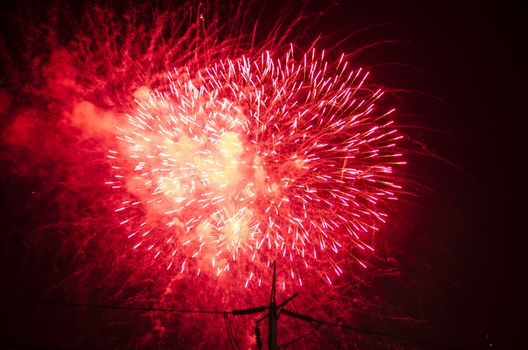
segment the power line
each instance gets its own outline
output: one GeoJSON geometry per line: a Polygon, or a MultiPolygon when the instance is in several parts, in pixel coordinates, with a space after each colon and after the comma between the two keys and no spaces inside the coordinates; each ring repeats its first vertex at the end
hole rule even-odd
{"type": "Polygon", "coordinates": [[[319,329],[320,325],[320,323],[317,323],[311,330],[303,335],[302,335],[287,342],[279,346],[279,350],[281,348],[285,348],[299,341],[304,338],[309,336],[319,329]]]}
{"type": "Polygon", "coordinates": [[[375,336],[389,338],[401,341],[410,342],[418,344],[425,345],[437,348],[448,349],[460,349],[454,346],[445,344],[437,343],[420,339],[401,336],[362,328],[355,327],[326,321],[320,320],[314,320],[324,325],[336,327],[370,335],[375,336]]]}
{"type": "Polygon", "coordinates": [[[233,313],[228,311],[206,310],[181,309],[163,308],[148,306],[140,306],[140,307],[120,305],[100,304],[66,302],[52,301],[40,299],[28,299],[16,298],[0,297],[0,302],[5,303],[32,304],[37,304],[61,306],[73,307],[90,308],[113,309],[117,310],[138,311],[166,312],[171,313],[188,313],[211,314],[216,314],[233,313]]]}
{"type": "MultiPolygon", "coordinates": [[[[178,313],[205,314],[212,314],[223,315],[225,320],[229,339],[234,349],[239,348],[234,339],[234,334],[227,316],[228,314],[238,315],[253,314],[265,311],[268,308],[263,306],[244,309],[235,309],[231,311],[209,310],[183,309],[163,308],[148,306],[133,306],[102,304],[68,302],[52,301],[40,299],[28,299],[18,298],[0,297],[0,303],[36,304],[73,307],[90,308],[109,309],[131,311],[157,312],[178,313]]],[[[373,330],[346,325],[318,319],[282,308],[282,306],[299,294],[298,292],[276,307],[285,315],[311,323],[316,322],[315,328],[308,333],[282,345],[279,347],[286,347],[310,335],[322,325],[340,328],[373,336],[388,338],[400,341],[409,342],[438,348],[449,349],[460,349],[455,346],[437,343],[424,340],[396,335],[373,330]]],[[[270,316],[267,314],[262,319],[270,316]]]]}
{"type": "Polygon", "coordinates": [[[234,349],[239,350],[239,348],[234,336],[228,316],[230,314],[238,315],[247,313],[249,311],[250,314],[263,308],[252,308],[251,310],[238,310],[228,311],[206,310],[178,309],[153,307],[151,306],[145,306],[139,307],[119,305],[99,304],[84,303],[66,302],[52,301],[40,299],[28,299],[16,298],[0,297],[0,302],[5,303],[33,304],[59,306],[89,308],[108,309],[118,310],[133,311],[158,312],[179,313],[212,314],[223,315],[226,322],[226,326],[229,340],[234,349]]]}
{"type": "Polygon", "coordinates": [[[234,337],[234,334],[231,325],[228,315],[228,313],[224,313],[224,319],[226,323],[227,333],[228,331],[228,337],[230,342],[233,349],[240,350],[240,349],[234,337]]]}
{"type": "MultiPolygon", "coordinates": [[[[305,315],[285,309],[282,309],[282,313],[287,316],[291,317],[310,323],[316,323],[314,330],[318,329],[322,325],[330,326],[350,330],[355,332],[367,334],[373,336],[388,338],[401,341],[410,342],[437,348],[450,349],[457,349],[459,348],[450,345],[442,344],[419,339],[406,337],[362,328],[350,326],[342,324],[317,319],[310,316],[305,315]]],[[[288,345],[304,337],[304,336],[293,340],[284,345],[288,345]]],[[[312,330],[309,334],[313,332],[312,330]]]]}

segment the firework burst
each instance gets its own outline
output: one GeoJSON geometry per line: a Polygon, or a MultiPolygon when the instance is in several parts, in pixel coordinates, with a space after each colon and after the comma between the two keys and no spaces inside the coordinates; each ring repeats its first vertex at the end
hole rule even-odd
{"type": "MultiPolygon", "coordinates": [[[[37,192],[48,210],[35,230],[56,238],[59,247],[49,255],[64,257],[65,278],[52,286],[88,302],[107,300],[119,304],[211,309],[243,308],[268,299],[270,264],[276,259],[278,282],[282,290],[302,287],[304,301],[314,316],[351,320],[358,310],[379,310],[370,293],[361,289],[366,275],[377,273],[375,267],[356,273],[373,262],[373,236],[385,227],[405,183],[401,170],[407,154],[401,134],[397,129],[392,105],[346,45],[314,39],[321,33],[306,34],[311,21],[322,16],[318,11],[311,17],[301,11],[285,12],[267,28],[257,28],[258,6],[252,1],[205,6],[190,2],[180,6],[130,4],[121,10],[103,5],[82,7],[77,18],[68,10],[42,11],[56,20],[50,25],[46,15],[23,33],[30,43],[18,60],[5,60],[15,99],[2,128],[2,141],[9,146],[10,173],[35,176],[42,181],[37,192]]],[[[159,315],[141,314],[145,322],[134,345],[177,340],[177,345],[213,344],[219,348],[227,346],[222,329],[213,329],[214,318],[204,318],[210,333],[197,341],[197,319],[190,315],[159,315]]],[[[240,321],[248,333],[240,336],[247,347],[255,346],[251,331],[240,321]]],[[[297,336],[297,324],[285,324],[284,337],[297,336]]],[[[38,243],[31,232],[28,241],[38,243]]],[[[8,45],[14,51],[22,46],[8,45]]]]}
{"type": "Polygon", "coordinates": [[[167,73],[166,87],[152,91],[144,87],[136,92],[137,111],[129,116],[127,126],[119,129],[120,150],[110,150],[107,156],[115,162],[116,179],[107,183],[116,188],[125,187],[136,199],[123,201],[116,211],[124,214],[122,223],[132,231],[127,237],[134,240],[133,249],[144,248],[169,269],[174,268],[182,272],[189,266],[198,272],[208,271],[218,275],[233,267],[247,271],[245,287],[252,281],[260,284],[261,266],[269,266],[270,261],[277,260],[290,279],[302,286],[301,270],[316,267],[330,284],[333,276],[343,273],[337,258],[347,254],[365,268],[366,264],[354,256],[354,249],[374,250],[367,242],[386,220],[385,210],[400,188],[393,167],[403,163],[397,144],[402,137],[393,126],[392,111],[376,105],[383,92],[363,87],[368,74],[360,69],[351,69],[343,54],[337,62],[326,62],[324,51],[312,50],[297,57],[292,46],[283,57],[268,51],[256,56],[222,60],[196,71],[177,67],[167,73]]]}

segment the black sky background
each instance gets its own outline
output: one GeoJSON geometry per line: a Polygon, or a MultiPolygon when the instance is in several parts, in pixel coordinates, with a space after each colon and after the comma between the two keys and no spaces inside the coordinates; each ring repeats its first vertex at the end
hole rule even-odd
{"type": "MultiPolygon", "coordinates": [[[[469,174],[425,163],[424,174],[432,176],[431,183],[439,193],[445,194],[446,206],[431,204],[425,232],[414,242],[412,237],[401,245],[411,254],[425,257],[445,275],[453,289],[444,291],[446,307],[441,323],[460,330],[446,332],[454,336],[447,341],[470,348],[508,348],[515,344],[518,324],[514,315],[521,304],[517,290],[524,272],[521,266],[523,236],[526,231],[517,221],[524,219],[522,166],[527,157],[520,152],[525,139],[524,122],[526,113],[521,109],[523,88],[520,66],[522,47],[520,12],[509,2],[499,2],[355,1],[342,5],[343,11],[328,19],[328,28],[338,23],[345,29],[360,23],[390,23],[390,36],[404,42],[395,60],[415,66],[422,72],[410,78],[413,82],[412,87],[442,100],[404,95],[403,101],[411,103],[416,112],[441,118],[440,128],[462,140],[458,141],[452,138],[430,138],[430,147],[469,174]],[[450,259],[434,251],[437,246],[448,252],[450,259]],[[432,243],[424,250],[423,239],[432,243]]],[[[32,225],[25,221],[24,202],[30,200],[28,189],[32,185],[0,173],[0,214],[6,230],[0,239],[0,297],[17,297],[20,290],[31,287],[32,273],[38,274],[34,279],[45,280],[46,270],[37,268],[47,257],[35,256],[32,261],[16,241],[16,232],[32,225]]],[[[33,339],[14,339],[1,328],[0,333],[0,347],[17,348],[11,343],[41,345],[38,337],[47,331],[19,330],[19,334],[34,335],[33,339]]],[[[26,307],[22,316],[11,306],[0,303],[0,321],[6,325],[28,316],[37,320],[41,313],[26,307]]],[[[1,26],[0,40],[12,41],[10,28],[1,26]]],[[[3,3],[0,8],[3,14],[10,13],[12,6],[3,3]]],[[[389,78],[395,80],[406,79],[404,70],[400,75],[395,73],[389,78]]],[[[9,89],[0,76],[0,88],[9,89]]]]}
{"type": "MultiPolygon", "coordinates": [[[[447,130],[466,142],[450,142],[445,139],[429,139],[431,147],[470,174],[472,180],[468,181],[453,173],[430,174],[436,186],[454,206],[466,229],[460,230],[445,221],[437,230],[429,233],[436,240],[441,239],[450,252],[454,252],[461,263],[458,267],[440,263],[443,270],[463,287],[474,312],[468,319],[454,311],[446,317],[470,334],[472,329],[488,334],[494,349],[520,345],[516,336],[518,324],[515,316],[520,301],[517,287],[521,276],[519,264],[522,254],[523,229],[519,222],[523,216],[524,206],[521,197],[519,162],[522,162],[523,120],[526,113],[521,110],[523,88],[522,79],[524,75],[520,67],[522,47],[520,13],[511,2],[435,2],[405,1],[401,2],[370,1],[347,4],[345,13],[358,13],[375,21],[386,21],[394,25],[396,36],[408,41],[418,49],[405,62],[414,62],[424,74],[423,91],[442,99],[448,107],[444,110],[432,101],[430,107],[416,107],[449,122],[447,130]]],[[[411,79],[415,84],[418,79],[411,79]]]]}

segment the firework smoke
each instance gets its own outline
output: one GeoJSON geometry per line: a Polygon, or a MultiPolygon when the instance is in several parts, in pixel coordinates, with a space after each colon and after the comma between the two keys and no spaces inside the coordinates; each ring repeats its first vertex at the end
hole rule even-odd
{"type": "MultiPolygon", "coordinates": [[[[57,238],[56,254],[68,257],[73,279],[59,282],[52,288],[72,289],[81,298],[136,304],[147,302],[165,306],[192,305],[197,308],[242,307],[267,299],[271,262],[277,259],[281,290],[311,287],[320,296],[305,296],[316,305],[326,305],[326,309],[312,312],[322,317],[345,315],[338,307],[345,292],[349,307],[360,305],[361,290],[350,291],[349,285],[364,285],[358,272],[368,266],[374,249],[373,235],[384,230],[397,196],[401,192],[402,136],[394,124],[394,108],[384,103],[383,90],[367,79],[369,72],[355,65],[346,51],[318,43],[315,36],[307,41],[305,26],[313,17],[286,12],[267,35],[261,35],[254,23],[246,23],[247,18],[255,17],[256,4],[243,3],[225,7],[185,4],[179,7],[138,5],[112,9],[102,6],[80,9],[83,14],[72,20],[75,9],[51,9],[53,21],[47,23],[33,10],[23,27],[26,40],[20,62],[6,59],[6,75],[17,94],[1,94],[0,112],[10,116],[3,121],[2,142],[10,149],[3,154],[9,173],[36,178],[39,197],[47,206],[27,240],[45,236],[57,238]]],[[[147,315],[146,335],[132,342],[144,347],[155,342],[168,346],[175,334],[183,344],[196,344],[192,335],[202,322],[189,316],[178,318],[147,315]]],[[[223,329],[209,326],[210,334],[202,344],[225,342],[223,329]]],[[[255,345],[250,328],[239,337],[245,346],[255,345]]],[[[285,337],[296,335],[296,326],[286,322],[285,337]]],[[[3,57],[15,57],[9,45],[2,45],[3,57]]],[[[378,308],[377,301],[369,301],[371,311],[378,308]]]]}

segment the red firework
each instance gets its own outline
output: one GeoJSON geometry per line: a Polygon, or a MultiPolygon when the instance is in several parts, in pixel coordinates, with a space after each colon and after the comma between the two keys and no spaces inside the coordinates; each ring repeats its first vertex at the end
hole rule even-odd
{"type": "MultiPolygon", "coordinates": [[[[5,61],[21,67],[8,77],[17,100],[1,130],[2,141],[9,146],[13,173],[38,177],[42,183],[36,193],[48,209],[27,239],[37,245],[41,236],[54,237],[60,247],[49,256],[60,256],[66,271],[62,283],[65,299],[74,296],[88,303],[109,302],[121,305],[154,305],[162,308],[239,309],[269,301],[270,263],[277,260],[279,287],[301,291],[299,312],[323,319],[354,321],[364,316],[385,318],[388,303],[368,288],[373,275],[388,273],[383,266],[355,273],[373,262],[373,236],[384,227],[403,184],[409,188],[400,171],[409,152],[397,128],[392,107],[379,87],[368,81],[368,72],[359,68],[362,49],[352,42],[345,44],[316,39],[323,31],[307,32],[321,15],[284,9],[278,18],[258,15],[260,6],[252,1],[200,5],[193,1],[181,5],[129,4],[123,8],[81,6],[78,19],[68,10],[49,10],[24,34],[30,39],[22,60],[5,61]],[[272,18],[271,28],[256,26],[260,19],[272,18]]],[[[215,316],[144,313],[132,322],[140,328],[131,342],[119,347],[201,347],[228,347],[223,328],[215,326],[215,316]]],[[[247,349],[256,343],[246,319],[238,318],[239,339],[247,349]]],[[[285,340],[299,336],[299,325],[282,319],[281,336],[285,340]]],[[[331,335],[342,347],[348,340],[339,329],[331,335]]],[[[117,329],[123,320],[117,316],[106,321],[117,329]]],[[[305,347],[322,347],[316,340],[305,347]]],[[[15,51],[20,45],[9,45],[15,51]]]]}
{"type": "Polygon", "coordinates": [[[217,275],[234,268],[246,273],[245,286],[255,282],[260,285],[262,272],[276,259],[282,267],[284,285],[288,280],[302,285],[302,270],[316,268],[329,283],[343,272],[339,261],[353,257],[361,266],[366,267],[353,250],[374,250],[368,243],[373,233],[379,230],[387,218],[386,209],[401,188],[393,167],[404,163],[397,143],[402,137],[393,126],[392,109],[376,106],[383,92],[363,87],[368,74],[361,69],[352,69],[342,54],[339,60],[327,62],[324,51],[313,50],[297,55],[292,45],[285,55],[268,51],[257,55],[223,60],[195,69],[177,67],[168,72],[166,86],[152,91],[145,86],[136,91],[137,110],[127,116],[126,126],[118,127],[119,150],[109,150],[108,157],[114,162],[115,180],[106,182],[116,188],[126,188],[134,197],[123,201],[115,211],[124,215],[121,224],[127,227],[135,249],[144,249],[169,270],[203,272],[217,275]]]}

